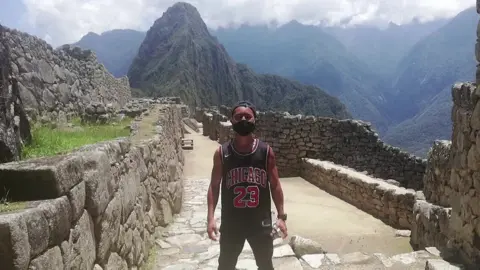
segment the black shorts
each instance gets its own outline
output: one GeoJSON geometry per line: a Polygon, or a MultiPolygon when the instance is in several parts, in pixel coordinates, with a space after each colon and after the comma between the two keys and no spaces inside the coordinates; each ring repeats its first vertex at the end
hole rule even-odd
{"type": "Polygon", "coordinates": [[[220,253],[218,261],[219,265],[217,270],[235,270],[238,258],[244,246],[245,240],[247,240],[251,248],[259,270],[274,270],[272,261],[273,253],[273,238],[271,234],[271,229],[247,230],[240,230],[226,229],[224,228],[221,233],[220,238],[220,253]]]}

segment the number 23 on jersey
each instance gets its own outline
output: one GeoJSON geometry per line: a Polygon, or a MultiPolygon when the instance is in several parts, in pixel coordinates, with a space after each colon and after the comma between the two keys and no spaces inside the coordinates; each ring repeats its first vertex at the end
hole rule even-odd
{"type": "Polygon", "coordinates": [[[238,186],[234,187],[234,194],[236,195],[234,199],[234,207],[239,208],[256,208],[259,204],[259,189],[257,185],[253,185],[249,186],[238,186]]]}

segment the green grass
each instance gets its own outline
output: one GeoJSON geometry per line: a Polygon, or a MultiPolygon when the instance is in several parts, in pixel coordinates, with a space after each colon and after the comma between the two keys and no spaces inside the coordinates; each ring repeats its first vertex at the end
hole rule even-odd
{"type": "Polygon", "coordinates": [[[155,265],[157,252],[158,248],[156,244],[154,242],[154,244],[151,248],[149,252],[148,258],[143,267],[144,270],[150,270],[154,269],[155,265]]]}
{"type": "Polygon", "coordinates": [[[26,208],[27,204],[26,202],[9,202],[8,197],[9,192],[10,191],[6,190],[6,194],[4,197],[0,198],[0,213],[12,212],[13,211],[21,210],[26,208]]]}
{"type": "Polygon", "coordinates": [[[24,146],[22,153],[22,159],[51,156],[66,153],[84,145],[93,144],[98,142],[110,140],[121,137],[125,137],[130,135],[130,131],[127,127],[133,119],[127,117],[119,123],[105,124],[81,124],[79,119],[75,119],[72,123],[75,127],[66,127],[54,128],[47,126],[37,126],[32,129],[32,142],[29,144],[24,146]]]}
{"type": "Polygon", "coordinates": [[[4,213],[16,211],[25,209],[27,204],[26,202],[5,202],[1,203],[0,201],[0,213],[4,213]]]}

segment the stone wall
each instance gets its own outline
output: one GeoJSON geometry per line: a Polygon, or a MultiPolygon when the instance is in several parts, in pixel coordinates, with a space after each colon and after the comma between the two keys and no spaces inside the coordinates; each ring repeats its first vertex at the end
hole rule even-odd
{"type": "Polygon", "coordinates": [[[5,197],[13,201],[28,201],[26,209],[14,212],[0,213],[0,263],[2,270],[22,269],[135,269],[146,261],[150,249],[154,244],[155,236],[160,234],[160,229],[172,220],[172,214],[180,212],[183,193],[182,175],[184,160],[181,145],[181,122],[182,116],[179,106],[166,106],[162,110],[159,126],[160,134],[149,140],[133,143],[126,138],[87,146],[69,154],[0,165],[0,198],[5,197]]]}
{"type": "MultiPolygon", "coordinates": [[[[23,108],[22,101],[20,97],[18,83],[16,79],[12,75],[12,71],[10,65],[9,48],[0,42],[0,163],[19,160],[21,156],[21,150],[24,143],[30,142],[31,138],[30,127],[28,119],[23,108]]],[[[6,32],[5,32],[0,25],[0,41],[2,38],[6,32]]]]}
{"type": "MultiPolygon", "coordinates": [[[[329,118],[297,115],[293,116],[287,113],[259,112],[258,114],[255,135],[269,143],[276,154],[279,172],[282,177],[299,175],[301,166],[301,158],[309,158],[330,161],[353,168],[359,171],[365,171],[376,177],[384,179],[395,179],[403,186],[421,191],[423,184],[423,175],[425,171],[426,161],[383,143],[378,137],[369,124],[355,120],[340,120],[329,118]]],[[[233,136],[233,132],[229,131],[229,118],[217,111],[209,109],[196,114],[198,121],[203,121],[203,134],[214,140],[218,140],[222,143],[228,139],[229,134],[233,136]]],[[[229,113],[229,109],[221,106],[220,110],[224,113],[229,113]]]]}
{"type": "Polygon", "coordinates": [[[184,118],[183,121],[185,125],[186,125],[196,132],[198,132],[200,131],[198,122],[194,119],[190,118],[184,118]]]}
{"type": "Polygon", "coordinates": [[[97,102],[109,104],[118,109],[124,105],[131,97],[129,82],[126,77],[117,79],[107,71],[105,67],[97,61],[95,54],[89,50],[85,50],[67,45],[55,50],[43,40],[22,32],[0,26],[5,34],[0,38],[0,43],[10,48],[9,56],[12,75],[17,79],[21,98],[30,117],[34,118],[39,115],[53,121],[61,114],[80,114],[84,112],[86,106],[91,102],[97,102]]]}
{"type": "Polygon", "coordinates": [[[424,178],[424,185],[423,192],[425,196],[424,200],[419,200],[415,203],[413,215],[415,217],[412,224],[410,242],[413,247],[417,249],[433,246],[439,249],[445,255],[450,248],[450,242],[451,232],[450,228],[451,214],[452,209],[450,208],[451,204],[455,201],[458,195],[456,191],[457,189],[450,180],[452,164],[451,154],[452,146],[451,141],[435,141],[428,154],[427,161],[427,166],[424,178]]]}
{"type": "Polygon", "coordinates": [[[445,208],[428,202],[424,200],[417,200],[414,206],[413,214],[414,218],[411,230],[411,235],[410,244],[416,249],[422,249],[428,247],[437,247],[444,255],[449,247],[450,227],[451,208],[445,208]]]}
{"type": "Polygon", "coordinates": [[[424,186],[423,190],[426,200],[434,204],[445,207],[451,207],[451,199],[454,197],[455,193],[450,181],[451,169],[451,161],[450,157],[451,143],[450,141],[440,140],[442,141],[435,141],[427,156],[427,162],[426,171],[424,177],[424,186]]]}
{"type": "Polygon", "coordinates": [[[462,258],[471,264],[475,263],[480,266],[480,221],[478,217],[480,216],[480,101],[480,89],[474,84],[470,83],[456,84],[452,91],[454,106],[452,112],[453,131],[451,155],[452,163],[451,178],[450,178],[452,189],[457,193],[451,201],[452,211],[450,225],[452,232],[452,245],[459,250],[462,258]]]}
{"type": "Polygon", "coordinates": [[[351,169],[337,165],[327,161],[322,161],[310,159],[302,159],[301,168],[301,176],[308,181],[325,191],[345,201],[382,220],[393,227],[399,228],[410,229],[414,218],[413,214],[413,208],[416,198],[416,192],[388,183],[381,179],[376,179],[351,169]]]}

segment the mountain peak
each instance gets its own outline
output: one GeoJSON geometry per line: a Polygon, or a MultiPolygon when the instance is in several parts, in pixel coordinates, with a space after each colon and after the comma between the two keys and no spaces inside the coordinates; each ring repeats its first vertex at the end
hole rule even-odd
{"type": "Polygon", "coordinates": [[[192,107],[204,107],[214,105],[231,105],[242,99],[250,100],[263,110],[275,109],[295,113],[301,113],[341,118],[351,117],[344,105],[336,98],[330,96],[318,88],[294,82],[278,76],[257,74],[244,65],[237,65],[217,39],[210,34],[197,9],[190,4],[179,2],[167,9],[148,31],[129,70],[128,75],[131,86],[143,90],[147,95],[156,96],[179,96],[187,104],[192,107]]]}
{"type": "Polygon", "coordinates": [[[169,9],[170,10],[181,10],[193,12],[198,12],[196,8],[196,7],[189,3],[185,2],[178,2],[168,8],[167,13],[169,9]]]}
{"type": "Polygon", "coordinates": [[[201,36],[210,35],[208,29],[196,7],[188,3],[182,2],[177,2],[172,6],[167,9],[160,18],[156,20],[152,26],[149,31],[159,32],[164,32],[179,31],[182,27],[185,31],[189,32],[195,36],[201,36]]]}

